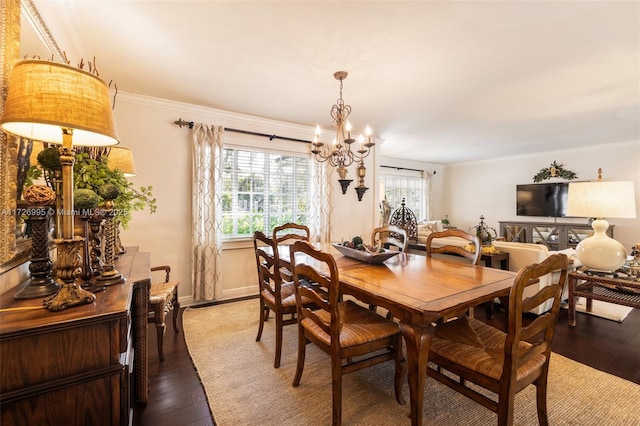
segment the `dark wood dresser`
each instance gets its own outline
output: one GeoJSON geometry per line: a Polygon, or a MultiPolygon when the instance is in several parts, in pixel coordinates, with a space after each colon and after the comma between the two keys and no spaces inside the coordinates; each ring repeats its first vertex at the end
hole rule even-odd
{"type": "Polygon", "coordinates": [[[75,307],[59,312],[50,312],[45,309],[27,309],[40,306],[43,299],[17,300],[13,299],[17,287],[0,297],[0,405],[1,413],[0,422],[3,426],[52,424],[61,425],[131,425],[134,401],[146,404],[148,393],[147,346],[147,305],[150,281],[150,258],[148,253],[141,253],[133,246],[116,263],[116,267],[127,279],[126,283],[108,286],[105,291],[96,293],[96,301],[92,304],[75,307]]]}

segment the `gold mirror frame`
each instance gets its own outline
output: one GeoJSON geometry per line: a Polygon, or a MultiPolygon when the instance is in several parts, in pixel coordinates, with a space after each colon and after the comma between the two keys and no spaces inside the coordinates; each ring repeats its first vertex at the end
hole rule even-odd
{"type": "MultiPolygon", "coordinates": [[[[16,259],[16,240],[15,231],[16,223],[14,213],[16,206],[17,138],[9,135],[4,132],[0,132],[0,185],[3,189],[0,198],[0,263],[4,268],[6,263],[16,259]]],[[[2,79],[0,113],[2,115],[6,98],[8,85],[8,78],[14,64],[18,60],[19,54],[20,24],[20,0],[2,0],[0,23],[1,39],[0,45],[2,52],[2,79]]]]}
{"type": "MultiPolygon", "coordinates": [[[[30,255],[31,241],[23,239],[16,239],[16,224],[15,213],[16,209],[18,138],[0,131],[0,187],[3,191],[0,195],[0,274],[26,261],[30,255]]],[[[1,75],[0,117],[2,115],[7,92],[9,75],[16,61],[20,59],[21,19],[26,19],[28,25],[32,27],[45,49],[56,59],[62,61],[63,54],[52,37],[31,0],[2,0],[0,8],[0,47],[2,52],[0,69],[1,75]]]]}

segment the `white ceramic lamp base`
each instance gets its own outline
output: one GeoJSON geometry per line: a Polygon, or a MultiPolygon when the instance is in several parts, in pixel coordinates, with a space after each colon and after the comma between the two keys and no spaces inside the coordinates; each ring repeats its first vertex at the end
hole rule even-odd
{"type": "Polygon", "coordinates": [[[593,270],[607,272],[611,272],[616,270],[622,266],[626,260],[626,252],[622,244],[606,235],[606,231],[610,224],[605,220],[599,219],[592,222],[592,228],[595,230],[594,235],[583,240],[576,246],[576,255],[579,261],[584,265],[593,270]]]}

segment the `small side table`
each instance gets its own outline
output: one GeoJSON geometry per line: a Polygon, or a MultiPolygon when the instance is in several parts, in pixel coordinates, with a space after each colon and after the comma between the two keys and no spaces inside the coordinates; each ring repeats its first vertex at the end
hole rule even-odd
{"type": "Polygon", "coordinates": [[[614,278],[611,274],[603,275],[598,275],[581,270],[568,273],[568,324],[572,327],[576,325],[576,299],[579,297],[585,297],[587,302],[586,307],[587,312],[592,310],[593,300],[598,300],[621,305],[628,306],[635,308],[640,308],[640,282],[627,277],[620,277],[614,278]]]}
{"type": "MultiPolygon", "coordinates": [[[[484,267],[497,268],[504,270],[509,270],[509,252],[500,252],[498,253],[482,253],[480,259],[480,260],[484,262],[484,267]]],[[[495,304],[492,299],[486,306],[486,314],[488,319],[493,319],[495,314],[495,304]]],[[[504,303],[509,299],[507,298],[501,298],[501,302],[504,303]]]]}
{"type": "Polygon", "coordinates": [[[481,260],[485,262],[485,267],[498,268],[504,270],[509,270],[509,253],[505,252],[498,253],[481,253],[481,260]]]}

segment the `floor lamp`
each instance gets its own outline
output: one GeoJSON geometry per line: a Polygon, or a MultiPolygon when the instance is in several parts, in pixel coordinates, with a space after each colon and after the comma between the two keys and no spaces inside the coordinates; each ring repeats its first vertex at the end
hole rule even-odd
{"type": "Polygon", "coordinates": [[[62,168],[62,211],[55,212],[62,216],[60,238],[55,240],[57,248],[57,279],[62,286],[58,292],[44,301],[45,306],[53,312],[95,301],[95,295],[79,287],[75,282],[80,273],[81,265],[80,252],[84,238],[74,236],[73,193],[73,165],[76,159],[73,145],[90,146],[108,146],[117,144],[118,140],[112,114],[112,109],[107,85],[95,75],[68,65],[43,60],[27,60],[17,62],[9,78],[8,92],[0,127],[7,132],[34,140],[62,144],[59,149],[62,168]]]}

